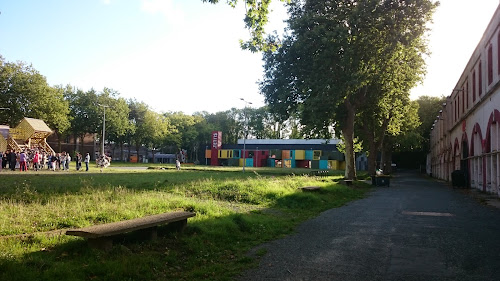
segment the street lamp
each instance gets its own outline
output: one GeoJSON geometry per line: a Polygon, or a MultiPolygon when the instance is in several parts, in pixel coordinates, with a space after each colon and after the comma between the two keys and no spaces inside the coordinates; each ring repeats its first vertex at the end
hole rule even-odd
{"type": "Polygon", "coordinates": [[[239,99],[245,102],[244,113],[245,132],[244,134],[243,143],[244,147],[243,148],[243,170],[241,171],[245,172],[246,160],[246,139],[248,132],[247,115],[246,113],[247,105],[252,104],[252,102],[249,102],[245,100],[242,98],[239,99]]]}
{"type": "Polygon", "coordinates": [[[105,109],[110,106],[99,104],[99,106],[102,106],[104,110],[103,117],[103,125],[102,138],[101,147],[102,151],[102,155],[106,154],[105,153],[104,147],[105,133],[105,109]]]}

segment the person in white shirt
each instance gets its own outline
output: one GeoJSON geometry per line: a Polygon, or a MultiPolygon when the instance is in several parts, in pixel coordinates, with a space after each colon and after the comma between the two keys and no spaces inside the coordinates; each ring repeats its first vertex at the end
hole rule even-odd
{"type": "Polygon", "coordinates": [[[89,164],[90,160],[90,156],[88,152],[85,157],[84,162],[86,166],[86,171],[88,171],[89,164]]]}

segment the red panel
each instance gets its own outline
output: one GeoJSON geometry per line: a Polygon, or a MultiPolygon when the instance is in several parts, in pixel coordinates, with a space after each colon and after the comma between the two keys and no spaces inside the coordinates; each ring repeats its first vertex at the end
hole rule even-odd
{"type": "Polygon", "coordinates": [[[211,157],[211,165],[214,166],[218,166],[218,150],[221,149],[222,145],[222,132],[220,131],[213,131],[212,134],[211,157]]]}
{"type": "Polygon", "coordinates": [[[310,168],[309,166],[310,160],[296,160],[296,167],[299,168],[310,168]]]}

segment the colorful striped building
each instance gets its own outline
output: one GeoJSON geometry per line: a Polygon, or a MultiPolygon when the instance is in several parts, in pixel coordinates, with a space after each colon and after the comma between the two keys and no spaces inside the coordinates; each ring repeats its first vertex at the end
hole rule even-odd
{"type": "Polygon", "coordinates": [[[344,154],[338,151],[337,146],[339,140],[334,139],[330,140],[312,139],[307,140],[301,139],[258,139],[238,140],[238,144],[230,145],[223,144],[218,140],[222,140],[221,132],[212,132],[212,148],[205,151],[205,157],[209,159],[208,163],[213,166],[277,167],[286,168],[303,168],[340,170],[345,169],[345,163],[344,154]]]}

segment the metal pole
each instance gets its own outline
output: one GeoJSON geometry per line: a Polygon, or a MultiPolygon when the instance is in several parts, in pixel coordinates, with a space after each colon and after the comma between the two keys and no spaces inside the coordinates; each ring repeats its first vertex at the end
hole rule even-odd
{"type": "Polygon", "coordinates": [[[104,148],[105,136],[105,111],[106,107],[104,107],[103,122],[103,134],[102,139],[103,137],[102,146],[102,153],[104,156],[105,152],[104,148]]]}
{"type": "Polygon", "coordinates": [[[102,149],[101,153],[103,153],[100,155],[104,155],[105,153],[104,147],[105,137],[105,109],[110,106],[104,105],[98,104],[104,108],[103,121],[103,129],[102,134],[101,149],[102,149]]]}
{"type": "Polygon", "coordinates": [[[243,142],[244,147],[243,148],[243,167],[242,171],[245,172],[246,160],[246,137],[247,133],[246,118],[247,118],[246,113],[246,103],[245,106],[244,112],[245,120],[245,130],[243,142]]]}
{"type": "Polygon", "coordinates": [[[245,102],[244,113],[244,120],[245,130],[243,142],[243,167],[242,171],[245,172],[246,160],[246,138],[248,133],[247,114],[246,115],[247,106],[248,104],[252,104],[252,103],[247,101],[242,98],[239,99],[245,102]]]}

